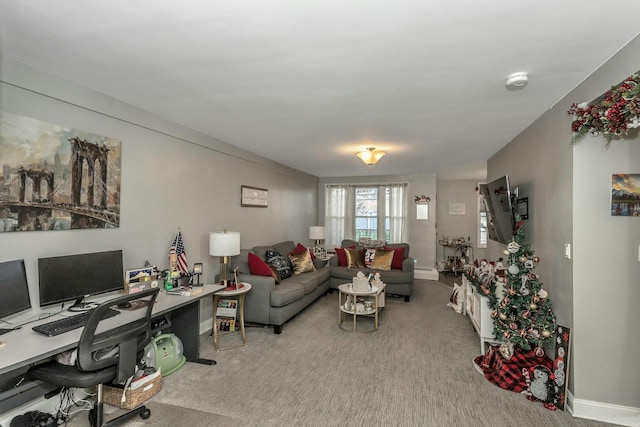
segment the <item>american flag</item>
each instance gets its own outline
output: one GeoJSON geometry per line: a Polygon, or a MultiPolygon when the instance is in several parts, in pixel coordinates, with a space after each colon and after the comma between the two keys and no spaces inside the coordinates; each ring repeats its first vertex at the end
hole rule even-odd
{"type": "Polygon", "coordinates": [[[179,270],[184,273],[188,273],[188,265],[186,257],[186,253],[185,251],[181,233],[179,230],[176,236],[169,251],[169,255],[173,254],[177,254],[177,265],[179,270]]]}

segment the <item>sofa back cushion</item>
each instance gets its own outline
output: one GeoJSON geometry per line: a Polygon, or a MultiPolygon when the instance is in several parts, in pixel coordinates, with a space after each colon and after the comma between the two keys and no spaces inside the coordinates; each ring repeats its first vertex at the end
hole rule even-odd
{"type": "Polygon", "coordinates": [[[288,254],[295,250],[296,246],[294,242],[292,241],[285,241],[277,243],[276,243],[271,246],[273,246],[273,250],[278,252],[284,256],[288,258],[288,254]]]}
{"type": "Polygon", "coordinates": [[[247,249],[241,249],[240,254],[231,258],[230,266],[231,270],[238,268],[238,273],[245,274],[252,274],[248,264],[248,254],[251,252],[247,249]]]}

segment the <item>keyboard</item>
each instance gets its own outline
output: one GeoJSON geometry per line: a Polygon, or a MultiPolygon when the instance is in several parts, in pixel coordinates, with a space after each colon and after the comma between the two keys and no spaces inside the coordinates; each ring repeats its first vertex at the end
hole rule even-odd
{"type": "MultiPolygon", "coordinates": [[[[50,337],[59,335],[66,332],[76,329],[81,328],[85,326],[93,310],[89,310],[80,314],[67,317],[43,324],[32,327],[33,330],[37,332],[50,337]]],[[[121,312],[110,308],[105,314],[104,320],[117,315],[121,312]]]]}

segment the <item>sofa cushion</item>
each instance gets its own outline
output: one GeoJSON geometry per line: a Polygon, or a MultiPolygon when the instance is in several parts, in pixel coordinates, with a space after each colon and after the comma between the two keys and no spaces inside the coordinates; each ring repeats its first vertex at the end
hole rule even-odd
{"type": "Polygon", "coordinates": [[[359,248],[350,249],[346,247],[345,251],[347,262],[347,266],[350,268],[363,268],[365,267],[363,255],[363,250],[359,248]]]}
{"type": "Polygon", "coordinates": [[[393,247],[388,245],[383,248],[386,250],[393,250],[394,252],[393,259],[391,265],[391,269],[402,269],[402,265],[403,259],[409,254],[405,254],[405,246],[397,246],[393,247]]]}
{"type": "Polygon", "coordinates": [[[330,269],[326,268],[322,268],[315,271],[292,276],[292,277],[286,280],[287,283],[296,283],[302,286],[304,290],[305,295],[310,293],[316,290],[320,285],[330,279],[331,273],[330,269]]]}
{"type": "Polygon", "coordinates": [[[274,251],[278,251],[279,252],[286,257],[296,248],[296,246],[293,241],[284,241],[282,242],[276,243],[272,245],[274,251]]]}
{"type": "Polygon", "coordinates": [[[395,251],[393,250],[375,249],[375,255],[373,260],[371,264],[371,269],[378,270],[387,271],[391,271],[392,261],[394,259],[394,255],[395,251]]]}
{"type": "Polygon", "coordinates": [[[306,249],[302,252],[297,254],[289,253],[289,259],[292,265],[293,272],[294,276],[303,273],[311,272],[316,270],[313,263],[309,250],[306,249]]]}
{"type": "Polygon", "coordinates": [[[274,268],[269,265],[263,260],[253,253],[248,253],[248,263],[251,275],[269,276],[275,279],[276,284],[280,283],[281,278],[278,272],[274,268]]]}
{"type": "Polygon", "coordinates": [[[282,256],[280,252],[273,250],[267,250],[265,255],[265,259],[267,263],[275,269],[278,273],[281,279],[281,281],[291,277],[292,273],[288,259],[286,257],[282,256]]]}
{"type": "Polygon", "coordinates": [[[376,254],[376,249],[374,248],[365,248],[364,251],[364,262],[365,266],[369,267],[372,264],[376,254]]]}
{"type": "Polygon", "coordinates": [[[338,265],[342,267],[346,267],[347,265],[346,254],[344,249],[336,247],[335,250],[338,261],[338,265]]]}
{"type": "Polygon", "coordinates": [[[257,246],[252,249],[253,253],[259,257],[266,261],[266,252],[268,251],[272,251],[275,249],[271,246],[257,246]]]}
{"type": "Polygon", "coordinates": [[[274,307],[282,307],[299,300],[303,298],[305,293],[302,285],[289,280],[283,282],[270,292],[270,305],[274,307]]]}
{"type": "MultiPolygon", "coordinates": [[[[302,254],[305,250],[309,249],[300,243],[298,243],[294,249],[294,250],[289,253],[289,255],[297,255],[302,254]]],[[[313,261],[316,257],[313,251],[309,250],[310,256],[313,261]]]]}

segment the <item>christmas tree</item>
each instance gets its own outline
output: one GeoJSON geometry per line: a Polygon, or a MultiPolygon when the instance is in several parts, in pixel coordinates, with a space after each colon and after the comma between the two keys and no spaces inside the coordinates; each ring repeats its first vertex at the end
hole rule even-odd
{"type": "Polygon", "coordinates": [[[491,300],[492,316],[494,323],[494,334],[497,339],[512,343],[525,350],[530,350],[533,344],[536,348],[536,353],[543,353],[542,344],[552,342],[555,328],[555,317],[553,313],[551,303],[547,297],[547,292],[542,289],[543,285],[539,280],[539,276],[533,272],[536,263],[540,262],[540,258],[536,256],[529,243],[525,241],[522,223],[518,222],[512,239],[504,253],[507,257],[506,262],[506,274],[502,277],[496,277],[496,280],[501,281],[504,287],[504,294],[502,299],[495,298],[491,300]]]}

